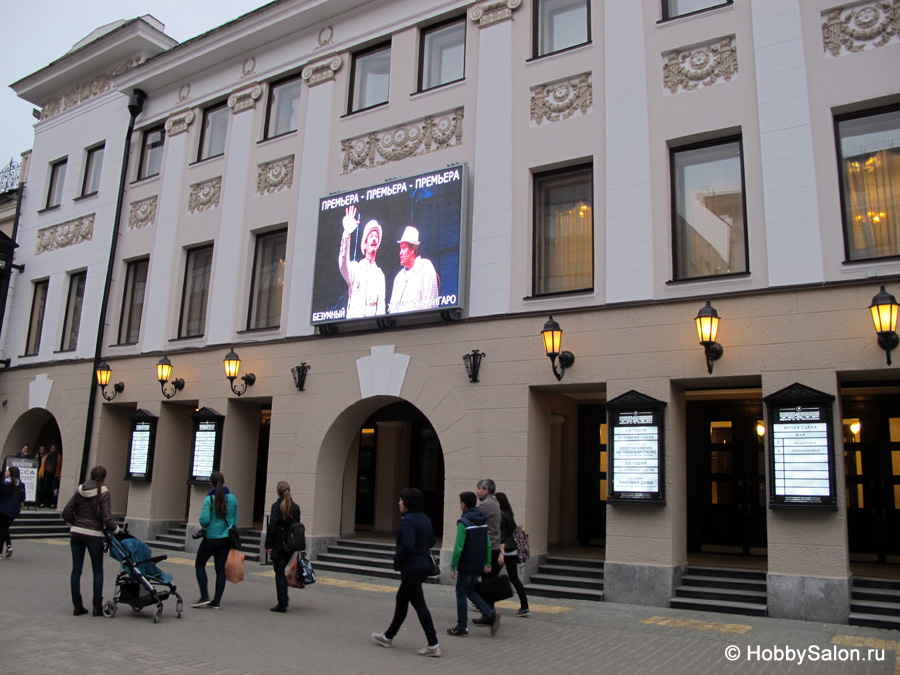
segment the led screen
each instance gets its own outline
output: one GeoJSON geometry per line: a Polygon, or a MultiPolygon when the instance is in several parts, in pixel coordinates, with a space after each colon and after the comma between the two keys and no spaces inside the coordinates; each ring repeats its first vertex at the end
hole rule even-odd
{"type": "Polygon", "coordinates": [[[462,306],[460,278],[460,257],[465,165],[454,165],[440,170],[320,199],[311,323],[315,325],[458,308],[462,306]]]}

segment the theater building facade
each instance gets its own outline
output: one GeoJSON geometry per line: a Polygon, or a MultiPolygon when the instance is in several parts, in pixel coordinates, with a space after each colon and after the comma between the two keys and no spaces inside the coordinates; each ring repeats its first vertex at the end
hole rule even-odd
{"type": "Polygon", "coordinates": [[[342,536],[389,532],[398,525],[397,493],[408,484],[422,489],[448,566],[460,492],[489,476],[508,497],[537,557],[570,549],[604,559],[606,600],[667,607],[690,560],[717,555],[741,558],[766,568],[769,616],[847,622],[854,563],[888,571],[900,561],[900,372],[888,327],[876,334],[870,306],[900,292],[900,42],[886,2],[604,0],[388,0],[279,0],[178,45],[154,16],[103,26],[51,64],[11,85],[39,110],[17,237],[0,345],[9,366],[0,371],[0,454],[13,455],[24,443],[55,442],[63,449],[62,500],[97,462],[107,467],[114,509],[144,539],[182,521],[195,527],[211,470],[220,469],[240,502],[240,526],[261,526],[280,479],[291,482],[314,552],[342,536]],[[545,347],[542,330],[560,328],[562,345],[545,347]],[[718,336],[698,335],[698,323],[716,320],[718,336]],[[226,378],[229,357],[240,357],[239,371],[226,378]],[[109,384],[97,386],[96,369],[108,370],[109,384]],[[159,382],[159,363],[172,365],[166,382],[159,382]]]}

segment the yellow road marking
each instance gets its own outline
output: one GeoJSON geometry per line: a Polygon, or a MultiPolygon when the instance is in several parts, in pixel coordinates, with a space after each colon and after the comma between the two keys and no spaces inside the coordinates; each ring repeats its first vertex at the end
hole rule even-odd
{"type": "Polygon", "coordinates": [[[887,650],[896,651],[900,648],[900,642],[893,640],[888,640],[877,638],[856,636],[840,635],[834,635],[831,639],[831,644],[853,647],[862,647],[887,650]]]}
{"type": "MultiPolygon", "coordinates": [[[[529,603],[529,608],[532,613],[562,614],[574,611],[571,607],[548,605],[529,603]]],[[[496,603],[496,606],[505,609],[517,610],[520,606],[519,601],[505,600],[496,603]]]]}
{"type": "Polygon", "coordinates": [[[684,628],[712,632],[741,634],[745,634],[752,630],[753,626],[747,625],[710,622],[691,619],[656,617],[655,616],[641,621],[640,623],[661,625],[671,627],[684,628]]]}

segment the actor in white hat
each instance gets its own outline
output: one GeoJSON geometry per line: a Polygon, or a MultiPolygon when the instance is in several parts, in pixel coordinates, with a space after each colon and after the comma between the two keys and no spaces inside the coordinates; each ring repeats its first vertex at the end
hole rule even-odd
{"type": "Polygon", "coordinates": [[[339,267],[342,275],[348,286],[348,297],[346,318],[351,319],[385,314],[385,276],[375,260],[382,238],[382,228],[376,220],[370,220],[365,226],[360,246],[365,258],[359,261],[350,260],[350,241],[352,232],[357,229],[359,222],[356,218],[357,208],[352,205],[347,207],[342,223],[344,229],[339,252],[339,267]]]}
{"type": "Polygon", "coordinates": [[[438,308],[439,286],[436,272],[431,262],[418,256],[419,238],[419,230],[407,225],[399,242],[400,246],[399,257],[402,268],[394,279],[391,298],[388,307],[389,313],[397,313],[438,308]]]}

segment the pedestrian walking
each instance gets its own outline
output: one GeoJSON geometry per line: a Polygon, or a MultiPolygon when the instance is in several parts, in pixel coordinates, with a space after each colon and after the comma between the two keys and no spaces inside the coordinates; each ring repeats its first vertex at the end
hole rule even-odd
{"type": "Polygon", "coordinates": [[[231,549],[229,534],[230,529],[236,526],[238,519],[238,500],[225,484],[224,474],[215,470],[210,476],[211,489],[206,496],[198,522],[205,533],[195,559],[195,570],[201,597],[191,606],[197,608],[207,606],[214,609],[219,609],[226,582],[225,565],[228,554],[231,549]],[[215,593],[211,601],[208,592],[208,579],[206,571],[206,563],[213,556],[216,575],[215,593]]]}
{"type": "Polygon", "coordinates": [[[12,523],[19,514],[22,506],[26,499],[26,492],[25,487],[20,478],[20,469],[15,466],[9,466],[5,472],[5,479],[0,486],[0,558],[8,558],[12,556],[13,550],[10,535],[10,528],[12,523]]]}
{"type": "Polygon", "coordinates": [[[289,603],[288,586],[285,569],[293,553],[287,550],[285,543],[288,532],[292,524],[300,522],[301,514],[301,508],[292,500],[290,484],[285,481],[280,481],[276,487],[278,498],[272,506],[267,528],[265,547],[272,561],[275,578],[277,601],[276,606],[272,607],[270,611],[282,613],[286,612],[289,603]]]}
{"type": "Polygon", "coordinates": [[[500,564],[504,566],[511,583],[516,590],[520,603],[520,608],[515,612],[517,617],[529,616],[530,612],[527,597],[524,586],[518,575],[519,556],[514,536],[517,526],[512,509],[506,494],[498,491],[495,495],[501,509],[501,549],[499,559],[500,564]]]}

